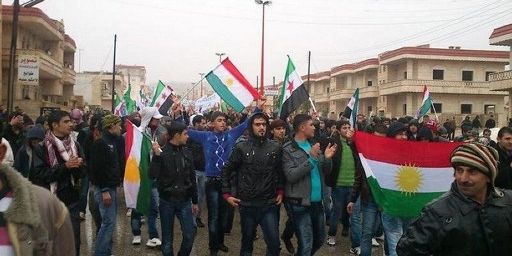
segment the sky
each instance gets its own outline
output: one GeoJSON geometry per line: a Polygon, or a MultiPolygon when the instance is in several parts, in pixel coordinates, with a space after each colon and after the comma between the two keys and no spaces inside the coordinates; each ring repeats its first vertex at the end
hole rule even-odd
{"type": "MultiPolygon", "coordinates": [[[[149,84],[158,81],[177,81],[189,84],[200,79],[199,73],[207,73],[218,64],[218,52],[225,53],[251,83],[255,84],[260,72],[262,7],[253,0],[218,0],[214,1],[198,0],[177,1],[173,0],[47,0],[37,5],[51,18],[64,21],[66,33],[74,39],[77,45],[75,71],[87,71],[112,70],[113,38],[117,33],[117,64],[146,66],[149,84]]],[[[275,75],[277,83],[283,79],[288,55],[292,58],[300,75],[307,75],[308,51],[311,51],[311,73],[325,71],[339,65],[356,62],[375,57],[380,53],[406,46],[428,44],[437,48],[460,46],[465,49],[509,50],[505,47],[489,46],[488,38],[494,28],[512,23],[512,0],[351,0],[274,0],[265,10],[265,84],[271,84],[275,75]]],[[[3,0],[3,4],[9,4],[13,1],[3,0]]],[[[21,4],[29,0],[20,0],[21,4]]]]}

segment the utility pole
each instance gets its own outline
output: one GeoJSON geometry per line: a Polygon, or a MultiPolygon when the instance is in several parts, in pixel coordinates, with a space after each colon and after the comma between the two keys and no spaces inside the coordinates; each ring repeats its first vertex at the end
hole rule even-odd
{"type": "MultiPolygon", "coordinates": [[[[9,114],[13,111],[14,99],[14,80],[16,75],[15,69],[16,59],[17,39],[20,7],[19,0],[14,0],[13,5],[13,19],[12,28],[11,41],[9,61],[8,84],[7,93],[7,110],[9,114]]],[[[31,0],[20,6],[23,7],[32,7],[39,3],[43,2],[45,0],[31,0]]]]}
{"type": "Polygon", "coordinates": [[[82,72],[81,71],[81,52],[84,50],[80,48],[78,50],[78,59],[79,57],[78,64],[79,62],[78,69],[78,73],[82,72]]]}
{"type": "Polygon", "coordinates": [[[255,0],[256,3],[262,5],[262,30],[261,49],[261,65],[260,76],[261,76],[259,93],[263,96],[264,94],[264,42],[265,22],[265,6],[270,5],[272,2],[268,0],[255,0]]]}
{"type": "Polygon", "coordinates": [[[117,36],[115,33],[114,38],[114,45],[113,62],[112,81],[112,89],[111,93],[112,105],[112,113],[115,113],[115,93],[116,95],[115,88],[115,84],[116,66],[116,48],[117,40],[117,36]]]}
{"type": "Polygon", "coordinates": [[[204,73],[199,73],[200,77],[201,75],[200,86],[200,97],[203,97],[203,76],[206,74],[204,73]]]}
{"type": "Polygon", "coordinates": [[[222,56],[227,54],[223,52],[218,53],[220,52],[216,52],[215,55],[219,56],[219,63],[223,62],[222,61],[222,56]]]}

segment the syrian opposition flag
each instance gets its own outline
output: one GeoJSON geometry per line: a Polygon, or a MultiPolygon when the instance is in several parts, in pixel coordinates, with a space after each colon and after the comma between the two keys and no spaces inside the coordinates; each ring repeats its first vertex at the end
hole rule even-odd
{"type": "Polygon", "coordinates": [[[163,84],[163,82],[159,81],[155,90],[153,97],[149,106],[151,107],[155,107],[159,108],[164,104],[169,96],[174,95],[174,91],[172,87],[168,85],[163,84]]]}
{"type": "Polygon", "coordinates": [[[126,107],[124,103],[118,95],[116,93],[115,97],[114,112],[114,114],[120,117],[126,116],[127,114],[126,107]]]}
{"type": "Polygon", "coordinates": [[[131,208],[135,209],[139,212],[145,214],[149,212],[151,196],[151,181],[149,176],[150,158],[150,153],[152,148],[152,144],[150,138],[142,133],[137,127],[128,121],[126,130],[125,147],[125,151],[126,163],[124,179],[124,191],[127,208],[131,208]]]}
{"type": "Polygon", "coordinates": [[[343,116],[349,119],[351,126],[351,127],[355,127],[356,123],[357,113],[358,115],[359,99],[359,88],[357,88],[350,100],[344,111],[343,116]]]}
{"type": "Polygon", "coordinates": [[[288,62],[284,80],[280,90],[279,102],[279,113],[280,119],[284,120],[303,103],[309,99],[309,95],[306,89],[300,76],[297,72],[293,63],[288,55],[288,62]]]}
{"type": "Polygon", "coordinates": [[[427,87],[425,86],[424,85],[423,95],[423,99],[421,105],[416,114],[415,118],[418,119],[422,117],[428,113],[432,106],[432,99],[430,95],[430,93],[427,87]]]}
{"type": "Polygon", "coordinates": [[[360,132],[356,132],[354,139],[359,156],[366,175],[368,184],[371,190],[373,199],[386,214],[399,217],[417,217],[424,206],[444,193],[449,190],[454,178],[454,170],[450,162],[451,152],[461,143],[434,143],[410,141],[403,141],[360,132]]]}
{"type": "Polygon", "coordinates": [[[253,100],[261,98],[256,90],[250,84],[228,58],[225,58],[220,65],[206,75],[207,80],[218,95],[229,105],[236,111],[239,112],[243,111],[253,100]]]}

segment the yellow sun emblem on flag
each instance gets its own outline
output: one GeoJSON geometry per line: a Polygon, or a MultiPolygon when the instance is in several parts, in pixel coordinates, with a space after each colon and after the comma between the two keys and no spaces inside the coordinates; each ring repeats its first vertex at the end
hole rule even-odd
{"type": "Polygon", "coordinates": [[[227,78],[225,82],[225,84],[229,87],[231,87],[233,85],[234,81],[232,78],[227,78]]]}
{"type": "Polygon", "coordinates": [[[418,192],[422,184],[422,180],[423,176],[419,168],[411,164],[407,164],[402,166],[397,170],[395,178],[395,182],[396,186],[400,191],[405,193],[408,195],[418,192]]]}

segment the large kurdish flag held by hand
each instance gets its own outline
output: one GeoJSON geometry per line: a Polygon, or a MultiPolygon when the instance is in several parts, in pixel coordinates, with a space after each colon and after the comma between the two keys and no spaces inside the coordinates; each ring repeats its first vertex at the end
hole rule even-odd
{"type": "Polygon", "coordinates": [[[211,71],[206,76],[206,78],[217,94],[229,105],[236,111],[239,112],[243,111],[254,99],[259,99],[260,97],[258,93],[238,70],[228,58],[225,58],[218,67],[211,71]]]}
{"type": "Polygon", "coordinates": [[[126,163],[124,179],[124,189],[127,208],[131,208],[135,209],[139,212],[145,214],[149,212],[151,196],[151,187],[149,175],[150,157],[150,152],[152,147],[151,140],[140,131],[130,122],[127,127],[125,142],[125,151],[126,163]]]}
{"type": "Polygon", "coordinates": [[[373,198],[382,210],[390,215],[400,217],[417,217],[424,206],[450,189],[454,172],[450,162],[450,154],[460,143],[432,143],[396,140],[360,132],[356,132],[354,140],[361,160],[373,198]]]}

